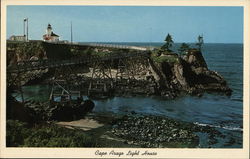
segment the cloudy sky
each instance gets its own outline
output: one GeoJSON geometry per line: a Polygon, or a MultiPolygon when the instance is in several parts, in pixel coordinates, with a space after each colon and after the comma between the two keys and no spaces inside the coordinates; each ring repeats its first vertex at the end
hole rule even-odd
{"type": "Polygon", "coordinates": [[[29,18],[29,39],[41,40],[49,22],[51,24],[54,32],[59,35],[61,40],[70,40],[70,23],[72,20],[73,28],[73,39],[77,42],[162,42],[167,34],[167,32],[171,34],[175,42],[195,42],[198,35],[203,34],[205,43],[242,43],[243,39],[243,7],[179,7],[163,6],[159,7],[131,6],[7,6],[7,39],[12,35],[23,35],[23,18],[29,18]]]}

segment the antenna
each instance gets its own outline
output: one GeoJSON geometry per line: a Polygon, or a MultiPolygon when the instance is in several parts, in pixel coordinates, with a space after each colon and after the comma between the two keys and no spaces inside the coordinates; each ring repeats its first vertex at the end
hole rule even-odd
{"type": "Polygon", "coordinates": [[[23,34],[25,38],[25,23],[26,19],[24,19],[23,22],[23,34]]]}

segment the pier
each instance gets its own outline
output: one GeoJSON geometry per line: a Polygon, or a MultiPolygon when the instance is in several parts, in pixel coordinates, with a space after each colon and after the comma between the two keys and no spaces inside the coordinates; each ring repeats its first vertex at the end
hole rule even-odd
{"type": "MultiPolygon", "coordinates": [[[[129,49],[123,52],[116,52],[112,51],[104,56],[100,56],[96,55],[86,56],[61,60],[53,59],[46,59],[18,61],[17,63],[9,65],[7,68],[7,76],[8,86],[15,85],[19,87],[21,93],[22,95],[21,84],[21,75],[29,72],[45,70],[54,70],[54,76],[52,84],[53,86],[49,100],[52,101],[56,97],[60,96],[62,100],[71,100],[71,97],[76,91],[65,88],[69,83],[70,79],[61,79],[61,76],[66,77],[73,75],[77,79],[76,67],[81,69],[86,68],[88,69],[91,68],[91,74],[90,81],[87,88],[78,88],[81,89],[87,89],[87,95],[92,96],[98,95],[101,96],[109,96],[111,91],[115,89],[115,86],[135,78],[136,74],[140,71],[142,65],[146,65],[149,55],[148,50],[140,50],[143,48],[133,48],[138,51],[133,52],[129,52],[130,47],[118,45],[102,44],[89,44],[89,46],[96,47],[107,47],[129,49]],[[115,76],[111,74],[111,69],[117,66],[115,76]],[[61,92],[56,93],[54,87],[61,87],[61,92]],[[114,61],[118,62],[114,67],[114,61]]],[[[77,90],[77,94],[81,94],[81,90],[77,90]]]]}

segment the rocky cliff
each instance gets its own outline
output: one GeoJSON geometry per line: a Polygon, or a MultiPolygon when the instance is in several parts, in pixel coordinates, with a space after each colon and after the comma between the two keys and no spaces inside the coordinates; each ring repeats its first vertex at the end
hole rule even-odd
{"type": "Polygon", "coordinates": [[[180,57],[175,54],[161,55],[161,56],[166,59],[159,62],[156,62],[159,69],[158,74],[162,76],[163,80],[170,86],[170,88],[185,92],[194,95],[201,95],[205,92],[221,92],[227,95],[231,95],[232,90],[228,86],[226,80],[220,75],[216,72],[209,70],[201,52],[195,49],[193,49],[188,51],[187,55],[180,57]]]}
{"type": "MultiPolygon", "coordinates": [[[[228,86],[226,80],[216,72],[209,70],[201,52],[196,49],[191,49],[182,57],[173,53],[163,53],[156,55],[152,55],[148,60],[148,70],[144,70],[141,76],[140,80],[131,82],[129,87],[125,86],[128,93],[131,92],[151,95],[153,94],[165,96],[173,98],[182,92],[200,96],[204,92],[221,92],[227,95],[230,95],[232,91],[228,86]],[[148,74],[153,77],[154,78],[149,78],[148,74]]],[[[75,45],[59,44],[47,43],[40,41],[32,41],[28,42],[7,42],[7,65],[15,64],[16,62],[24,60],[51,59],[68,59],[72,57],[98,55],[106,55],[106,53],[119,52],[125,52],[129,53],[135,51],[127,49],[117,49],[97,47],[82,45],[75,45]]],[[[23,84],[31,80],[37,79],[48,71],[36,71],[30,72],[22,75],[24,80],[23,84]]],[[[123,92],[126,90],[121,88],[119,92],[123,92]]],[[[114,63],[118,63],[116,60],[114,63]]]]}

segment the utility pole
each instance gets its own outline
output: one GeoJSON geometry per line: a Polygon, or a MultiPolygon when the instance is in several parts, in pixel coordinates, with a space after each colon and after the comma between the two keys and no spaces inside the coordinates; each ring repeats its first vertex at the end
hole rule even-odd
{"type": "Polygon", "coordinates": [[[71,44],[73,43],[73,39],[72,26],[72,20],[71,22],[71,44]]]}
{"type": "Polygon", "coordinates": [[[23,24],[23,34],[25,38],[25,23],[26,19],[24,19],[23,24]]]}
{"type": "Polygon", "coordinates": [[[28,40],[28,18],[26,18],[27,20],[27,42],[28,40]]]}

